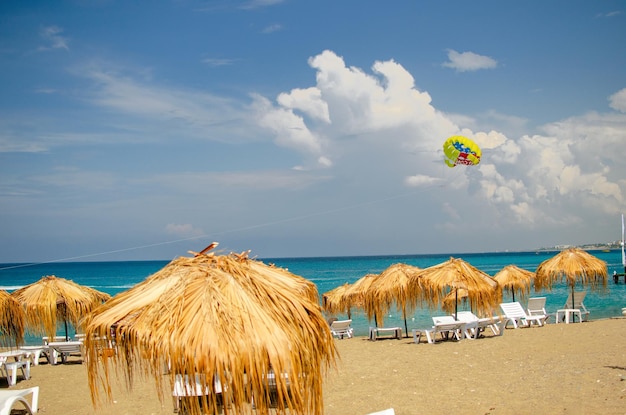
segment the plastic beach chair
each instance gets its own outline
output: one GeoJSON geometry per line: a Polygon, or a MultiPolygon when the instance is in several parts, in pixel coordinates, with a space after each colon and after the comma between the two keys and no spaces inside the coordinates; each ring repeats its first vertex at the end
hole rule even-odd
{"type": "Polygon", "coordinates": [[[0,415],[10,415],[13,407],[16,403],[20,403],[25,409],[27,414],[32,415],[36,414],[38,410],[38,406],[39,386],[29,388],[20,390],[0,390],[0,415]],[[29,394],[31,397],[30,404],[26,398],[29,394]]]}
{"type": "Polygon", "coordinates": [[[350,319],[348,320],[336,320],[331,323],[330,328],[332,335],[342,339],[346,336],[347,338],[351,338],[353,335],[353,329],[351,326],[352,320],[350,319]]]}
{"type": "Polygon", "coordinates": [[[514,327],[514,328],[525,327],[529,327],[532,323],[542,326],[547,318],[547,315],[528,315],[519,302],[511,302],[509,303],[501,303],[500,306],[505,315],[507,321],[504,326],[508,325],[508,322],[512,322],[514,327]]]}

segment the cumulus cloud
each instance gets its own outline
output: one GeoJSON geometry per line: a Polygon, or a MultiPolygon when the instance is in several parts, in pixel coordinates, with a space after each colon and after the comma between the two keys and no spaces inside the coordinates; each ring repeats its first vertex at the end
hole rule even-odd
{"type": "Polygon", "coordinates": [[[618,111],[626,113],[626,88],[624,88],[609,97],[610,107],[618,111]]]}
{"type": "Polygon", "coordinates": [[[475,71],[485,69],[492,69],[497,67],[497,60],[487,56],[477,54],[473,52],[464,52],[460,53],[454,50],[450,49],[448,51],[448,60],[442,64],[445,67],[454,69],[458,72],[475,71]]]}
{"type": "MultiPolygon", "coordinates": [[[[626,141],[626,115],[588,113],[542,126],[541,134],[512,136],[499,130],[476,131],[471,118],[466,116],[451,116],[440,112],[432,104],[430,94],[418,89],[412,76],[394,60],[375,62],[369,72],[346,64],[343,58],[330,51],[325,51],[309,59],[309,64],[316,72],[316,85],[303,89],[297,88],[279,95],[275,101],[257,97],[261,126],[274,130],[277,145],[295,147],[304,153],[318,154],[323,150],[323,158],[334,161],[326,166],[337,174],[351,174],[369,183],[397,183],[410,188],[427,190],[435,200],[441,199],[447,227],[453,228],[453,221],[472,212],[491,226],[509,226],[513,223],[530,226],[574,222],[578,216],[592,215],[595,210],[618,212],[623,203],[623,181],[619,168],[624,152],[620,143],[626,141]],[[445,138],[454,134],[463,134],[475,140],[483,150],[481,164],[476,167],[458,166],[450,170],[442,161],[441,146],[445,138]],[[445,200],[451,192],[467,205],[462,214],[445,200]]],[[[496,67],[493,59],[470,53],[461,54],[451,51],[451,66],[460,71],[496,67]]],[[[490,115],[520,129],[527,120],[494,113],[490,115]]],[[[612,107],[621,108],[624,91],[611,96],[612,107]]]]}

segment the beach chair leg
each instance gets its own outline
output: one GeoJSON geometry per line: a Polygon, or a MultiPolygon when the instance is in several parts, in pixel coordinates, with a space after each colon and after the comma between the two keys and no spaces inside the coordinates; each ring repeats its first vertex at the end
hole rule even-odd
{"type": "Polygon", "coordinates": [[[26,380],[30,379],[30,368],[31,364],[30,360],[27,359],[24,363],[24,366],[22,366],[22,370],[24,377],[25,381],[26,380]]]}

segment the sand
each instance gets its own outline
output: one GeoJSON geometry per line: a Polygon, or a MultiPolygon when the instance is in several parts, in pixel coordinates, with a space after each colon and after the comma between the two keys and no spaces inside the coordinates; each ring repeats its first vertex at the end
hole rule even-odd
{"type": "MultiPolygon", "coordinates": [[[[324,384],[324,405],[326,414],[365,414],[393,407],[397,415],[432,414],[626,414],[626,319],[616,318],[575,324],[550,324],[543,327],[507,329],[503,336],[495,337],[488,331],[485,337],[475,340],[449,341],[436,344],[414,344],[411,339],[370,341],[361,337],[336,341],[341,357],[336,370],[331,370],[324,384]]],[[[44,363],[32,367],[31,380],[23,380],[19,375],[16,389],[40,385],[40,414],[120,415],[173,414],[173,403],[169,396],[161,404],[151,381],[139,382],[130,394],[122,385],[114,385],[114,402],[95,410],[92,406],[88,389],[86,367],[76,358],[71,358],[69,363],[53,366],[44,363]]],[[[4,377],[0,382],[0,387],[7,388],[4,377]]]]}

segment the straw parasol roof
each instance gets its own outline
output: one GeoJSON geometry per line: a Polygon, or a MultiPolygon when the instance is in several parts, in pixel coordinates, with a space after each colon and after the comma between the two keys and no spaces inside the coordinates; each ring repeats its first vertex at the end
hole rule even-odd
{"type": "Polygon", "coordinates": [[[371,294],[370,288],[374,282],[379,276],[379,274],[366,274],[351,285],[351,287],[345,292],[346,300],[353,306],[363,308],[368,319],[377,318],[375,314],[375,309],[371,307],[372,302],[367,299],[371,294]]]}
{"type": "Polygon", "coordinates": [[[67,323],[78,329],[81,325],[81,320],[95,308],[110,298],[110,295],[88,287],[80,285],[70,280],[53,276],[44,276],[38,281],[15,291],[11,295],[24,307],[26,320],[26,330],[35,335],[42,335],[52,337],[56,335],[57,325],[61,323],[65,323],[65,334],[67,338],[67,323]]]}
{"type": "Polygon", "coordinates": [[[518,267],[515,265],[508,265],[498,272],[494,277],[494,278],[502,289],[506,289],[510,291],[515,302],[515,293],[518,293],[521,300],[525,299],[530,291],[530,286],[535,277],[535,273],[518,267]]]}
{"type": "Polygon", "coordinates": [[[322,302],[324,310],[332,315],[334,314],[345,313],[351,318],[351,310],[352,304],[348,301],[348,297],[346,295],[346,291],[350,289],[351,285],[347,283],[325,292],[322,297],[322,302]]]}
{"type": "Polygon", "coordinates": [[[384,316],[395,302],[397,310],[402,312],[405,324],[405,332],[408,337],[407,316],[407,311],[410,312],[414,310],[417,304],[420,292],[411,288],[420,287],[417,285],[411,285],[410,281],[418,276],[421,269],[417,267],[402,263],[397,263],[390,266],[382,272],[373,281],[369,288],[370,294],[366,297],[367,307],[373,310],[376,316],[377,324],[384,325],[384,316]]]}
{"type": "Polygon", "coordinates": [[[9,293],[3,290],[0,290],[0,345],[7,347],[13,346],[18,347],[23,341],[25,326],[25,319],[24,312],[18,301],[13,298],[9,293]]]}
{"type": "MultiPolygon", "coordinates": [[[[338,356],[335,344],[318,302],[316,287],[312,282],[281,269],[248,258],[247,254],[215,255],[207,252],[215,243],[193,257],[179,257],[138,285],[117,295],[91,315],[86,327],[85,345],[87,356],[89,384],[94,407],[104,399],[112,400],[109,384],[111,374],[124,373],[131,387],[135,374],[144,374],[154,378],[161,393],[168,382],[172,385],[177,374],[200,375],[204,387],[212,389],[214,376],[221,380],[224,413],[252,413],[250,401],[254,397],[255,413],[268,414],[270,403],[267,376],[270,371],[276,373],[277,413],[304,414],[319,414],[323,413],[322,390],[323,375],[338,356]],[[99,350],[107,345],[112,336],[116,344],[117,354],[100,354],[99,350]],[[171,370],[163,377],[163,367],[171,370]],[[101,386],[107,396],[100,396],[101,386]]],[[[191,414],[218,413],[217,396],[210,394],[184,403],[191,414]]]]}
{"type": "Polygon", "coordinates": [[[446,295],[442,301],[442,309],[446,312],[450,314],[455,314],[457,311],[459,303],[467,304],[468,295],[468,291],[464,288],[460,288],[452,290],[446,295]]]}
{"type": "MultiPolygon", "coordinates": [[[[479,270],[461,259],[452,258],[448,261],[422,270],[419,280],[413,282],[413,284],[420,284],[423,291],[423,297],[432,309],[441,306],[444,298],[451,292],[461,289],[467,290],[469,302],[472,309],[479,314],[492,314],[500,300],[500,296],[497,282],[487,274],[479,270]]],[[[455,300],[455,317],[456,315],[456,304],[455,300]]]]}
{"type": "Polygon", "coordinates": [[[575,286],[579,283],[582,287],[590,287],[592,291],[605,291],[607,284],[608,272],[606,262],[598,258],[579,248],[569,248],[562,251],[551,258],[542,262],[538,267],[536,271],[535,284],[535,290],[539,291],[545,288],[551,290],[554,282],[558,281],[565,282],[571,289],[573,294],[575,286]]]}

